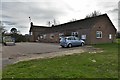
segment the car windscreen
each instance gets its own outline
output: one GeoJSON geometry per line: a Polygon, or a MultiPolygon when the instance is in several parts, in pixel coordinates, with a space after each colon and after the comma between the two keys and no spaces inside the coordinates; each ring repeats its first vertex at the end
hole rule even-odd
{"type": "Polygon", "coordinates": [[[65,41],[67,39],[65,38],[61,38],[60,41],[65,41]]]}

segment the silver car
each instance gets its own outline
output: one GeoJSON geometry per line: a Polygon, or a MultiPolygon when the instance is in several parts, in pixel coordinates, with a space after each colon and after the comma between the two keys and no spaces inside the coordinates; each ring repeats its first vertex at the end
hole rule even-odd
{"type": "Polygon", "coordinates": [[[74,36],[69,36],[67,37],[61,37],[60,40],[60,46],[65,47],[69,47],[78,46],[82,46],[86,43],[82,40],[81,40],[78,38],[74,36]]]}
{"type": "Polygon", "coordinates": [[[10,36],[4,36],[3,39],[3,43],[5,46],[10,45],[15,45],[15,39],[10,36]]]}

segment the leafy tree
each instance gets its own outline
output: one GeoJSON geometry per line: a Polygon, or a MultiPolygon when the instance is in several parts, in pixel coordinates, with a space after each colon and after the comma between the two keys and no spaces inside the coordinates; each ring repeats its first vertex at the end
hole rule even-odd
{"type": "Polygon", "coordinates": [[[120,38],[120,31],[118,31],[117,34],[117,38],[120,38]]]}
{"type": "Polygon", "coordinates": [[[4,27],[1,21],[0,22],[0,34],[3,33],[7,32],[6,31],[6,30],[5,28],[4,30],[5,26],[4,27]]]}
{"type": "Polygon", "coordinates": [[[0,22],[0,43],[3,42],[3,36],[4,36],[6,31],[8,30],[4,29],[5,27],[5,25],[4,27],[1,20],[0,22]]]}
{"type": "Polygon", "coordinates": [[[17,33],[17,29],[15,28],[13,28],[9,31],[11,31],[11,33],[17,33]]]}

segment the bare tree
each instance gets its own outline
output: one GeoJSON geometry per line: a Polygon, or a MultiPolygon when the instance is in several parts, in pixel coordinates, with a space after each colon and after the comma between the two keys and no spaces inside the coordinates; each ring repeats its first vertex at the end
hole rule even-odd
{"type": "Polygon", "coordinates": [[[59,25],[60,23],[60,21],[55,19],[54,18],[53,23],[54,27],[55,25],[59,25]]]}
{"type": "Polygon", "coordinates": [[[76,19],[74,18],[71,20],[69,21],[72,22],[76,21],[76,19]]]}
{"type": "Polygon", "coordinates": [[[87,15],[85,18],[88,18],[97,16],[101,15],[101,12],[97,11],[96,11],[92,12],[92,13],[87,15]]]}
{"type": "Polygon", "coordinates": [[[54,27],[56,24],[56,20],[54,18],[53,23],[54,27]]]}
{"type": "Polygon", "coordinates": [[[52,21],[48,21],[47,24],[49,27],[52,26],[54,26],[60,24],[60,22],[58,20],[54,19],[52,21]]]}
{"type": "Polygon", "coordinates": [[[50,27],[51,26],[51,22],[49,21],[48,20],[47,25],[50,27]]]}

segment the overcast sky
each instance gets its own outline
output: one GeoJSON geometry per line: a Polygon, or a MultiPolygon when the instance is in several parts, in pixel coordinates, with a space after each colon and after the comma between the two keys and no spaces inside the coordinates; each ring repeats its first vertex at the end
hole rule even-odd
{"type": "Polygon", "coordinates": [[[110,18],[117,29],[118,29],[118,4],[119,0],[2,0],[2,2],[0,6],[1,7],[0,10],[1,13],[0,14],[1,15],[0,18],[1,19],[3,24],[8,31],[13,27],[20,31],[22,35],[23,34],[28,34],[29,32],[30,26],[29,22],[30,24],[29,15],[31,18],[32,22],[36,25],[44,26],[48,26],[47,23],[49,21],[53,21],[55,18],[57,22],[61,24],[64,23],[68,22],[73,19],[73,18],[78,20],[81,19],[85,18],[86,15],[91,13],[92,12],[96,10],[96,11],[100,11],[102,14],[107,13],[110,18]]]}

